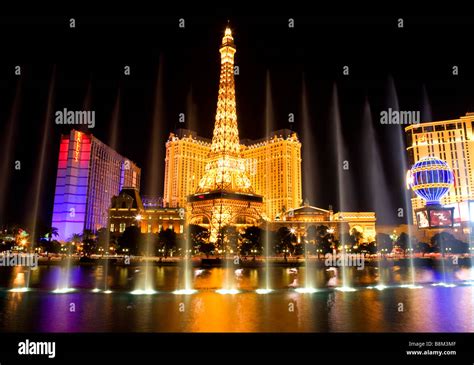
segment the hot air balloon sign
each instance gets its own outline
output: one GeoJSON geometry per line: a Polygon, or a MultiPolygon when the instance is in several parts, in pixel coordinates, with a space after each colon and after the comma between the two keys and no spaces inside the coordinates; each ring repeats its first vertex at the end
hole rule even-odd
{"type": "Polygon", "coordinates": [[[453,216],[454,208],[446,208],[442,206],[441,200],[449,191],[453,185],[454,181],[454,175],[448,164],[444,161],[436,157],[430,156],[421,159],[411,167],[407,174],[407,186],[419,197],[425,201],[425,207],[415,211],[416,219],[419,228],[447,228],[453,226],[453,216]]]}

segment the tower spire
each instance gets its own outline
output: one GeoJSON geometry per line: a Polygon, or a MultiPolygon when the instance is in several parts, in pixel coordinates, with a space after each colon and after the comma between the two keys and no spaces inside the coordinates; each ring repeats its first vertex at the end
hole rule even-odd
{"type": "Polygon", "coordinates": [[[236,50],[230,27],[226,26],[221,46],[219,50],[221,55],[221,67],[219,87],[217,107],[211,149],[211,155],[222,154],[239,156],[240,148],[237,120],[234,74],[234,57],[236,50]]]}
{"type": "Polygon", "coordinates": [[[221,55],[221,67],[217,108],[215,119],[215,123],[209,157],[206,164],[205,172],[199,183],[198,192],[202,192],[220,190],[244,192],[253,192],[250,182],[245,170],[245,163],[241,155],[237,121],[235,91],[234,72],[234,57],[236,50],[230,27],[226,27],[221,46],[219,50],[221,55]]]}
{"type": "Polygon", "coordinates": [[[246,172],[246,163],[241,154],[237,122],[234,74],[234,57],[236,50],[231,30],[228,25],[225,30],[220,49],[221,61],[221,67],[216,115],[210,153],[206,161],[205,170],[195,193],[187,198],[191,206],[191,220],[207,221],[210,229],[209,241],[217,244],[226,251],[222,232],[222,228],[238,220],[255,224],[261,218],[262,202],[262,196],[254,194],[251,184],[246,172]]]}

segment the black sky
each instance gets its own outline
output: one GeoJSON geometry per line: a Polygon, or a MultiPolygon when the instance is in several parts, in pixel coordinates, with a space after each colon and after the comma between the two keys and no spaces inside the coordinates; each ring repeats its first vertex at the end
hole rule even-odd
{"type": "MultiPolygon", "coordinates": [[[[87,105],[96,112],[96,127],[91,133],[106,143],[110,142],[110,125],[117,92],[120,87],[121,99],[117,151],[136,162],[142,169],[142,181],[146,186],[150,147],[150,133],[156,93],[157,77],[160,61],[163,68],[162,92],[163,98],[162,122],[159,135],[162,157],[165,141],[172,130],[184,126],[178,123],[178,114],[187,111],[191,89],[195,113],[193,117],[200,135],[210,138],[214,121],[219,73],[219,44],[228,18],[233,31],[237,48],[236,61],[241,73],[236,78],[240,138],[258,139],[264,136],[266,72],[270,74],[276,129],[287,128],[302,132],[302,82],[305,78],[312,136],[300,135],[304,146],[311,142],[315,169],[305,169],[315,183],[316,191],[304,186],[304,195],[314,205],[327,208],[330,203],[338,210],[336,162],[332,120],[330,110],[334,85],[337,85],[342,128],[347,158],[351,162],[352,195],[347,209],[360,211],[375,209],[373,192],[368,191],[364,177],[372,158],[363,152],[368,141],[362,128],[365,100],[369,101],[382,161],[389,207],[378,213],[380,223],[402,224],[393,208],[402,206],[404,190],[401,154],[396,148],[401,128],[379,124],[379,113],[393,104],[390,78],[395,86],[400,110],[431,110],[433,120],[456,118],[474,109],[474,64],[466,51],[471,47],[474,18],[404,17],[404,29],[397,28],[397,17],[322,17],[294,16],[296,28],[288,28],[288,17],[236,17],[223,15],[208,17],[185,17],[185,29],[178,28],[178,17],[76,17],[76,29],[70,29],[68,17],[0,17],[0,32],[10,35],[2,40],[2,55],[0,63],[0,151],[5,157],[6,132],[17,86],[21,82],[21,95],[10,160],[0,160],[10,166],[7,176],[3,176],[7,200],[0,223],[26,223],[26,211],[32,207],[32,194],[38,162],[48,91],[55,67],[54,110],[65,108],[76,111],[87,105]],[[22,65],[22,77],[14,76],[15,65],[22,65]],[[131,66],[131,76],[123,76],[123,65],[131,66]],[[452,65],[459,65],[459,76],[452,76],[452,65]],[[341,69],[347,64],[350,68],[350,76],[344,76],[341,69]],[[15,160],[22,161],[22,170],[14,171],[15,160]],[[288,113],[294,113],[296,118],[293,124],[288,123],[288,113]]],[[[60,133],[68,133],[69,127],[56,125],[50,120],[40,221],[48,225],[52,211],[60,133]]]]}

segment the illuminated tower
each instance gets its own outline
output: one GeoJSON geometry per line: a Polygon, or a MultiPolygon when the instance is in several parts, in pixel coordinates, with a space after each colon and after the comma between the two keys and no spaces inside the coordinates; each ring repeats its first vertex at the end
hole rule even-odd
{"type": "Polygon", "coordinates": [[[189,196],[188,200],[191,210],[191,223],[201,224],[210,226],[210,242],[217,243],[220,229],[231,225],[235,226],[257,224],[261,218],[262,206],[262,196],[254,193],[247,174],[245,161],[241,153],[237,121],[234,75],[234,57],[236,50],[230,28],[226,27],[220,50],[221,58],[221,69],[217,108],[214,128],[210,152],[206,161],[206,167],[195,194],[189,196]]]}

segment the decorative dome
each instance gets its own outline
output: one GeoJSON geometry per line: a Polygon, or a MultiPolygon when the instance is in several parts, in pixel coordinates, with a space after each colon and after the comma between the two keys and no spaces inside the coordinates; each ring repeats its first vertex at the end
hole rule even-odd
{"type": "Polygon", "coordinates": [[[439,205],[441,198],[447,194],[454,181],[454,176],[451,169],[446,162],[436,157],[429,156],[421,159],[413,165],[407,176],[407,182],[414,193],[426,201],[426,205],[439,205]]]}

